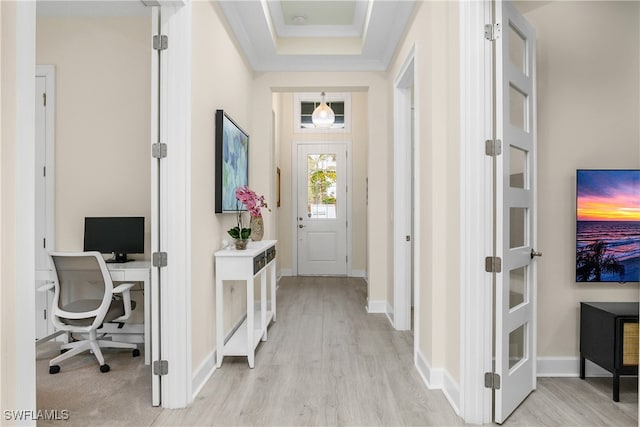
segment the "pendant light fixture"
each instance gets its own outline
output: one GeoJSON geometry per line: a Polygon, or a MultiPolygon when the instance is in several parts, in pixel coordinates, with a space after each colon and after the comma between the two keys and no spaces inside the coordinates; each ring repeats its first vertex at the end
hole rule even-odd
{"type": "Polygon", "coordinates": [[[325,99],[325,92],[321,92],[322,99],[321,104],[313,111],[312,116],[312,121],[315,127],[322,128],[329,128],[334,124],[335,120],[335,115],[332,109],[326,104],[325,99]]]}

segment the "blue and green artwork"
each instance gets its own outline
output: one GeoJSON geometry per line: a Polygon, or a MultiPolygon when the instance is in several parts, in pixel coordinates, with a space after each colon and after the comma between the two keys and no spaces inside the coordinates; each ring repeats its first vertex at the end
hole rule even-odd
{"type": "Polygon", "coordinates": [[[244,209],[238,202],[235,196],[235,191],[237,187],[248,185],[248,147],[249,137],[225,115],[223,119],[222,182],[222,211],[235,211],[239,208],[244,209]]]}

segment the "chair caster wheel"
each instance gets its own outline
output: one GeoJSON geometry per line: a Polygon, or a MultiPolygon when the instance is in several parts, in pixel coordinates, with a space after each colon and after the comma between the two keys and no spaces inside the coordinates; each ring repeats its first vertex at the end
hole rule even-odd
{"type": "Polygon", "coordinates": [[[58,365],[54,365],[49,367],[49,373],[52,374],[56,374],[60,372],[60,366],[58,365]]]}
{"type": "Polygon", "coordinates": [[[140,350],[138,349],[134,349],[132,352],[132,356],[135,357],[139,357],[140,355],[140,350]]]}
{"type": "Polygon", "coordinates": [[[109,365],[105,364],[100,366],[100,370],[102,373],[106,373],[110,371],[110,369],[109,365]]]}

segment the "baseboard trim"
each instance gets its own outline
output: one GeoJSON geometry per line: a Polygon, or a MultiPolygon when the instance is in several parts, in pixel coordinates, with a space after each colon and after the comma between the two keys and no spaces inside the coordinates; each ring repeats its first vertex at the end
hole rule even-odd
{"type": "Polygon", "coordinates": [[[394,310],[392,306],[387,302],[386,303],[386,310],[385,312],[390,323],[395,330],[394,315],[394,310]]]}
{"type": "Polygon", "coordinates": [[[216,369],[216,351],[211,351],[196,370],[192,378],[192,402],[200,392],[204,386],[214,373],[216,369]]]}
{"type": "MultiPolygon", "coordinates": [[[[277,274],[278,280],[282,277],[287,277],[294,276],[292,269],[280,269],[277,274]]],[[[356,270],[351,270],[351,275],[350,273],[349,277],[353,277],[364,278],[366,281],[366,271],[364,270],[354,269],[356,270]]]]}
{"type": "Polygon", "coordinates": [[[460,389],[458,384],[453,379],[447,370],[438,368],[433,369],[419,350],[416,355],[415,366],[428,389],[437,390],[435,389],[441,390],[444,395],[447,399],[457,415],[460,415],[459,405],[460,397],[460,389]]]}
{"type": "Polygon", "coordinates": [[[387,305],[386,301],[379,301],[369,300],[366,308],[368,313],[371,314],[381,314],[386,313],[386,305],[387,305]]]}
{"type": "MultiPolygon", "coordinates": [[[[537,357],[537,377],[579,377],[579,371],[580,361],[579,357],[537,357]]],[[[611,377],[612,374],[599,366],[587,360],[585,367],[585,377],[611,377]]]]}
{"type": "Polygon", "coordinates": [[[281,269],[279,272],[279,277],[286,277],[293,276],[293,274],[292,269],[281,269]]]}
{"type": "Polygon", "coordinates": [[[364,278],[365,276],[365,270],[352,270],[351,273],[351,277],[355,277],[364,278]]]}

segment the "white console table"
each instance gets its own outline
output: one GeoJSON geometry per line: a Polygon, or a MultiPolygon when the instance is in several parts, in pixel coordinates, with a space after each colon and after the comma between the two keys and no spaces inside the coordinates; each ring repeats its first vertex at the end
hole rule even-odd
{"type": "Polygon", "coordinates": [[[271,320],[276,321],[276,240],[267,240],[256,242],[249,242],[246,250],[237,250],[232,247],[220,250],[215,253],[216,301],[216,333],[217,367],[221,367],[224,356],[247,356],[249,367],[254,369],[255,350],[260,340],[267,341],[267,328],[271,320]],[[223,318],[224,303],[223,298],[223,283],[230,280],[245,281],[247,292],[247,313],[246,318],[225,344],[223,318]],[[260,281],[260,304],[257,310],[255,306],[254,293],[254,281],[257,276],[260,281]],[[267,306],[267,274],[270,274],[271,294],[271,305],[267,306]]]}

